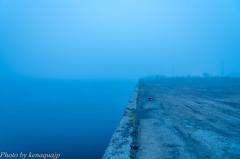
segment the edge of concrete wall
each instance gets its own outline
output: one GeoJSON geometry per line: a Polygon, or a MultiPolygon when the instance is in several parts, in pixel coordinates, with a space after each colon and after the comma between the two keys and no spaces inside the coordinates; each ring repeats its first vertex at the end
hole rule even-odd
{"type": "Polygon", "coordinates": [[[104,155],[103,155],[102,159],[129,159],[130,157],[131,145],[133,140],[133,136],[131,135],[134,129],[133,127],[132,114],[133,111],[136,110],[138,93],[138,83],[137,85],[131,96],[125,109],[122,117],[112,137],[108,146],[105,151],[104,155]]]}

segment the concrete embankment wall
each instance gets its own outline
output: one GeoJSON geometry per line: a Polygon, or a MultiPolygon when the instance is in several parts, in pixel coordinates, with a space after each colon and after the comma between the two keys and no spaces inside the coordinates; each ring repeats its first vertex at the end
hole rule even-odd
{"type": "Polygon", "coordinates": [[[133,140],[132,133],[134,129],[133,122],[133,112],[137,111],[136,110],[138,93],[138,85],[137,85],[129,100],[122,117],[117,127],[103,156],[102,159],[126,159],[130,158],[131,145],[133,140]]]}

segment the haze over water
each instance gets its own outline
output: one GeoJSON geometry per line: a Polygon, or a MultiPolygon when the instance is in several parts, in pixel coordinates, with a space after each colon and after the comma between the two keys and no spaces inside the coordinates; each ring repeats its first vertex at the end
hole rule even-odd
{"type": "Polygon", "coordinates": [[[190,75],[197,76],[207,73],[214,76],[240,76],[240,2],[236,0],[194,0],[171,0],[167,1],[159,0],[126,0],[116,1],[104,0],[100,1],[58,0],[43,0],[39,1],[27,0],[0,0],[0,7],[0,123],[3,128],[0,133],[0,150],[15,152],[23,151],[48,152],[59,152],[67,158],[97,158],[101,157],[120,118],[131,94],[139,78],[151,75],[181,76],[190,75]]]}
{"type": "Polygon", "coordinates": [[[214,75],[230,75],[239,74],[240,66],[239,59],[240,61],[240,2],[237,0],[210,0],[197,1],[185,0],[181,1],[173,0],[168,1],[158,0],[130,0],[112,1],[108,0],[96,1],[85,1],[71,0],[67,1],[59,0],[47,0],[35,1],[29,0],[17,1],[1,0],[0,5],[0,76],[3,78],[25,78],[29,77],[36,78],[40,78],[103,79],[137,79],[141,77],[154,74],[175,75],[200,75],[205,72],[214,75]]]}

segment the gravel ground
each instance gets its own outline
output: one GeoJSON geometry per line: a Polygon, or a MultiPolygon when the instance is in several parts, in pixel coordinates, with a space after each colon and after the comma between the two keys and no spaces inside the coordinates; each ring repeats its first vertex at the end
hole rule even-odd
{"type": "Polygon", "coordinates": [[[138,129],[137,142],[139,147],[136,153],[136,158],[138,159],[191,158],[212,158],[216,159],[227,158],[240,158],[240,79],[159,79],[157,80],[141,80],[139,83],[139,89],[138,96],[139,100],[137,108],[138,129]]]}

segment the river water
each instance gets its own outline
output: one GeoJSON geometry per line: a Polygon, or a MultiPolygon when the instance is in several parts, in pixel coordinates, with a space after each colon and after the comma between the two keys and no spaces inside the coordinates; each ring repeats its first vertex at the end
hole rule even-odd
{"type": "Polygon", "coordinates": [[[81,158],[88,159],[101,158],[120,119],[130,96],[137,82],[138,81],[102,80],[29,80],[21,81],[1,82],[0,87],[0,123],[1,127],[0,136],[0,151],[11,153],[61,153],[61,158],[68,159],[74,159],[81,158]]]}

